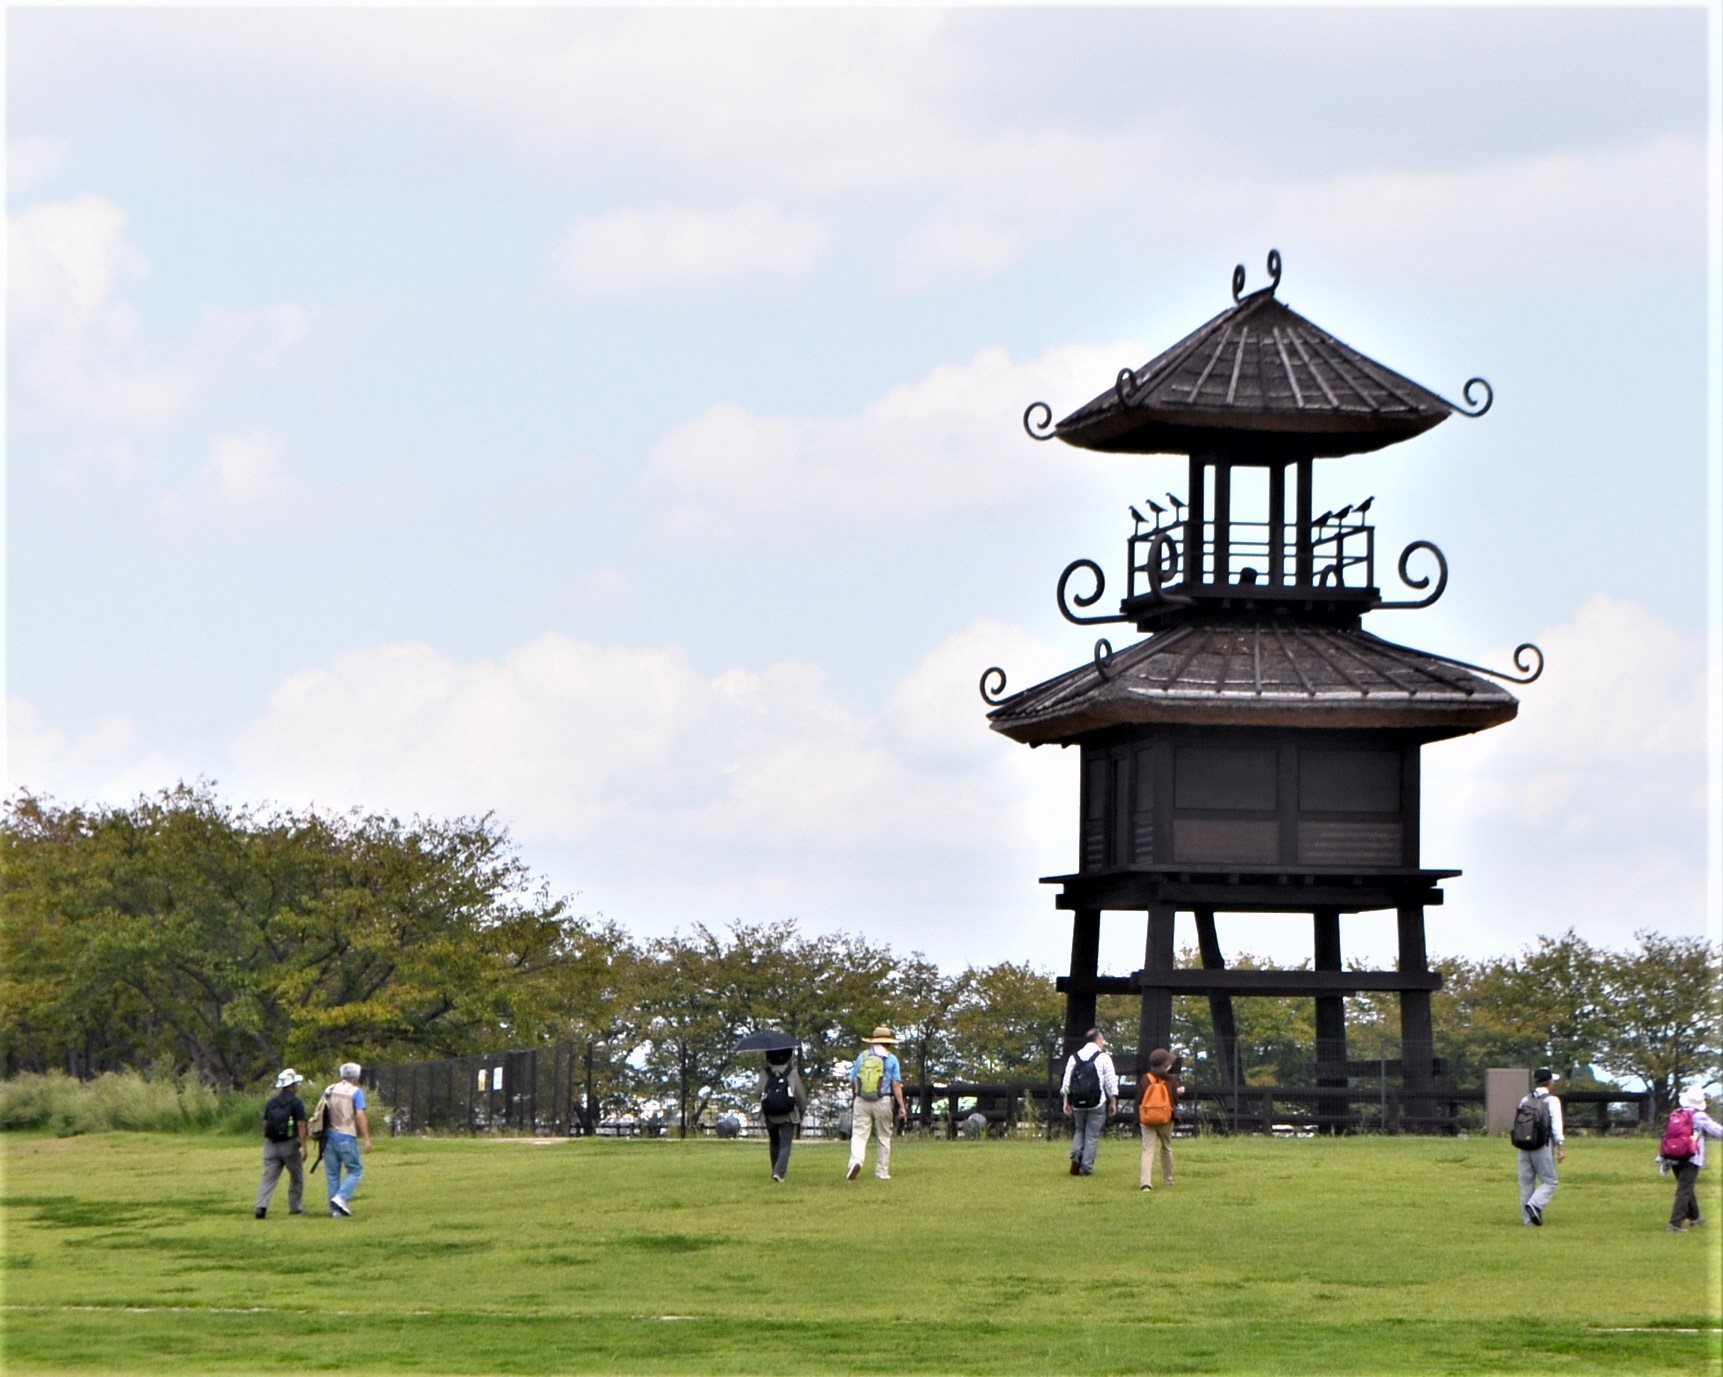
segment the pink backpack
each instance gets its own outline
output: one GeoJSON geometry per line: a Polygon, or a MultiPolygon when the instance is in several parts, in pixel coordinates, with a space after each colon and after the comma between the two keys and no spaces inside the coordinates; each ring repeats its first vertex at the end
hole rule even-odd
{"type": "Polygon", "coordinates": [[[1659,1152],[1664,1158],[1675,1159],[1691,1158],[1697,1151],[1697,1142],[1693,1127],[1693,1112],[1685,1109],[1678,1109],[1671,1112],[1667,1121],[1659,1152]]]}

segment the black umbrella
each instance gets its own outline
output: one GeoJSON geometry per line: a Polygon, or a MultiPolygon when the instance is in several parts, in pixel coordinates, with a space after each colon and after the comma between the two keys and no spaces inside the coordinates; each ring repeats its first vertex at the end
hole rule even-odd
{"type": "Polygon", "coordinates": [[[762,1030],[750,1034],[741,1039],[733,1048],[734,1053],[757,1051],[767,1052],[793,1050],[797,1045],[796,1039],[785,1033],[774,1030],[762,1030]]]}

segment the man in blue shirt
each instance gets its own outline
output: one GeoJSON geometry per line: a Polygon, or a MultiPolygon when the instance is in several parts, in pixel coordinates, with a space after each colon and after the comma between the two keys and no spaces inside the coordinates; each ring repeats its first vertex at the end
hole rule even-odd
{"type": "Polygon", "coordinates": [[[897,1041],[889,1026],[876,1026],[868,1041],[868,1045],[852,1064],[849,1077],[853,1093],[851,1151],[846,1178],[854,1181],[861,1173],[869,1136],[878,1136],[875,1175],[879,1180],[891,1180],[889,1170],[895,1111],[907,1117],[900,1064],[892,1049],[897,1041]]]}
{"type": "Polygon", "coordinates": [[[352,1216],[351,1201],[363,1175],[359,1146],[360,1137],[367,1152],[373,1147],[367,1119],[365,1093],[358,1083],[362,1068],[358,1063],[344,1063],[340,1069],[341,1080],[325,1089],[323,1106],[325,1135],[324,1147],[331,1217],[352,1216]]]}

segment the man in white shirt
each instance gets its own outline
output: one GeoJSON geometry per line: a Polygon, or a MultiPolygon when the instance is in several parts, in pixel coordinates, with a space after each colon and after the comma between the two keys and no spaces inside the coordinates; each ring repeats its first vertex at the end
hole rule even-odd
{"type": "Polygon", "coordinates": [[[1534,1074],[1534,1090],[1520,1104],[1530,1103],[1547,1114],[1548,1128],[1547,1139],[1540,1147],[1519,1149],[1518,1172],[1521,1192],[1523,1221],[1526,1225],[1539,1226],[1543,1224],[1543,1215],[1559,1184],[1555,1165],[1565,1159],[1565,1139],[1561,1101],[1551,1093],[1551,1083],[1559,1078],[1550,1068],[1538,1068],[1534,1074]]]}
{"type": "Polygon", "coordinates": [[[1106,1051],[1106,1038],[1097,1027],[1087,1031],[1085,1044],[1068,1059],[1061,1086],[1064,1113],[1074,1121],[1070,1171],[1072,1175],[1093,1175],[1099,1138],[1117,1107],[1118,1079],[1112,1058],[1106,1051]]]}

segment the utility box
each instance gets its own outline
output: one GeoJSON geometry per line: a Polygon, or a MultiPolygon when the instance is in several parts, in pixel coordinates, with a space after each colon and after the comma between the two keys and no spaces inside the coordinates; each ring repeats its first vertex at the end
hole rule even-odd
{"type": "Polygon", "coordinates": [[[1485,1129],[1487,1133],[1506,1135],[1511,1129],[1518,1104],[1531,1090],[1531,1070],[1527,1068],[1488,1068],[1485,1072],[1485,1129]]]}

